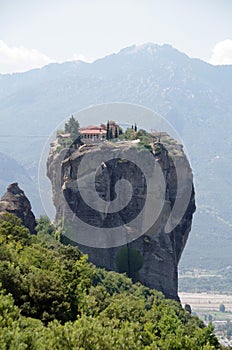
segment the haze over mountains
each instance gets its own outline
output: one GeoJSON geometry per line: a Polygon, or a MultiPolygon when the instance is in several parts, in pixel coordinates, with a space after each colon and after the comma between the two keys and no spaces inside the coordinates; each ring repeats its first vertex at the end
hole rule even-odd
{"type": "Polygon", "coordinates": [[[6,182],[13,182],[11,172],[20,185],[24,186],[20,179],[29,177],[25,190],[38,214],[42,210],[37,196],[35,198],[36,186],[37,168],[43,145],[51,131],[68,115],[90,105],[111,102],[127,102],[139,104],[148,107],[164,116],[179,133],[189,154],[194,176],[196,190],[197,208],[193,227],[187,247],[182,259],[182,266],[215,267],[231,265],[232,240],[231,236],[232,224],[231,217],[232,207],[230,175],[232,171],[231,156],[232,148],[231,141],[232,119],[232,66],[213,66],[197,59],[192,59],[168,45],[161,46],[149,43],[138,47],[134,46],[124,49],[119,52],[98,60],[91,64],[78,61],[51,65],[24,73],[8,75],[0,75],[0,138],[2,158],[7,160],[0,173],[2,194],[6,182]],[[17,163],[7,157],[12,156],[17,163]]]}

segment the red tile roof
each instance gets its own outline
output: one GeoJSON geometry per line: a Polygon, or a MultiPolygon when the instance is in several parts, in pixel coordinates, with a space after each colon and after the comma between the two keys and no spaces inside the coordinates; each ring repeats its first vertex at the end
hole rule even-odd
{"type": "Polygon", "coordinates": [[[80,129],[80,133],[83,134],[92,134],[90,135],[97,134],[106,134],[106,130],[100,130],[100,128],[94,129],[89,129],[85,128],[87,129],[80,129]]]}

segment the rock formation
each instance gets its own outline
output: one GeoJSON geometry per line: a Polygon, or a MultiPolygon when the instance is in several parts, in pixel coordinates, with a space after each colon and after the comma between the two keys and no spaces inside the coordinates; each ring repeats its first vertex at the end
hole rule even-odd
{"type": "MultiPolygon", "coordinates": [[[[192,218],[195,208],[194,192],[191,168],[183,151],[183,147],[165,133],[154,134],[149,150],[141,150],[138,144],[131,142],[112,143],[107,141],[97,145],[85,145],[76,150],[70,150],[64,149],[58,152],[52,149],[47,162],[47,172],[52,184],[54,204],[56,208],[56,222],[64,222],[69,219],[67,205],[72,213],[77,216],[84,222],[94,227],[99,228],[120,227],[135,236],[126,244],[104,248],[99,248],[78,243],[78,248],[89,255],[89,260],[98,266],[121,272],[125,272],[135,280],[140,282],[149,287],[163,292],[166,297],[178,300],[178,276],[177,267],[191,228],[192,218]],[[151,155],[160,168],[165,182],[164,203],[158,217],[148,230],[141,235],[136,235],[134,231],[142,229],[140,227],[132,228],[130,224],[139,214],[145,205],[146,197],[151,194],[149,183],[144,178],[143,169],[149,165],[151,155]],[[131,183],[132,193],[123,192],[120,200],[125,201],[131,194],[131,199],[123,209],[116,212],[110,212],[109,203],[117,198],[116,190],[117,182],[123,178],[131,183]],[[80,191],[80,183],[84,184],[85,194],[92,191],[90,183],[94,173],[95,179],[95,188],[99,198],[106,202],[104,211],[99,200],[99,210],[96,209],[97,201],[92,200],[95,206],[95,210],[83,200],[80,191]],[[114,155],[113,159],[101,165],[97,170],[92,165],[96,159],[100,159],[101,155],[107,153],[109,149],[114,155]],[[132,155],[136,159],[136,151],[143,159],[142,169],[133,162],[128,160],[132,155]],[[81,167],[81,162],[86,156],[90,157],[86,167],[81,167]],[[175,212],[169,223],[171,230],[167,228],[167,223],[174,210],[175,212]],[[175,225],[173,223],[183,210],[179,221],[175,225]],[[176,202],[181,199],[180,206],[176,209],[176,202]],[[190,187],[189,198],[185,197],[190,187]]],[[[149,210],[149,217],[146,212],[141,219],[141,223],[148,220],[155,214],[155,205],[149,210]]],[[[158,178],[154,185],[157,198],[162,195],[158,178]]],[[[73,228],[78,231],[79,227],[73,228]]]]}
{"type": "Polygon", "coordinates": [[[13,183],[8,186],[7,191],[2,197],[0,203],[0,215],[6,211],[13,214],[22,220],[22,224],[29,229],[31,234],[35,234],[36,233],[35,228],[36,224],[35,217],[32,211],[31,210],[31,205],[28,199],[23,191],[19,188],[18,183],[13,183]]]}

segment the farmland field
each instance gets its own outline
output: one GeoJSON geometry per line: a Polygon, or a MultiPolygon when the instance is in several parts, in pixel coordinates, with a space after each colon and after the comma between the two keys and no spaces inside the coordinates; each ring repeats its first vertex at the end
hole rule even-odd
{"type": "Polygon", "coordinates": [[[204,321],[205,324],[212,322],[215,329],[215,333],[219,340],[222,345],[232,347],[232,295],[228,295],[209,293],[190,293],[180,292],[179,295],[183,308],[187,304],[191,305],[192,314],[197,316],[204,321]],[[219,310],[221,304],[225,305],[225,311],[223,312],[219,310]]]}
{"type": "Polygon", "coordinates": [[[231,312],[232,314],[232,295],[228,295],[205,293],[190,293],[180,292],[179,295],[181,302],[183,306],[186,304],[190,304],[193,311],[197,312],[198,311],[219,311],[219,308],[220,304],[224,304],[226,312],[231,312]]]}

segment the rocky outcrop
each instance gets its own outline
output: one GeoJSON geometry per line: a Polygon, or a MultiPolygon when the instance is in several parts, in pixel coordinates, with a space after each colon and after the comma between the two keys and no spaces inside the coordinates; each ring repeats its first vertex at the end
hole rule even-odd
{"type": "Polygon", "coordinates": [[[153,140],[148,150],[141,150],[140,145],[132,142],[111,143],[107,142],[97,145],[82,146],[77,150],[64,150],[50,153],[47,164],[47,172],[52,184],[54,204],[56,208],[56,222],[69,222],[71,210],[73,217],[77,216],[83,222],[96,229],[96,236],[99,228],[104,229],[117,228],[126,232],[127,242],[118,246],[112,241],[112,245],[97,247],[91,242],[84,244],[82,238],[87,232],[81,232],[81,226],[76,225],[72,228],[75,232],[68,238],[80,236],[80,240],[73,239],[81,250],[89,255],[89,260],[98,266],[121,272],[125,272],[135,280],[163,292],[166,297],[178,300],[178,263],[190,232],[193,214],[195,210],[195,204],[192,172],[187,159],[183,151],[183,147],[165,133],[153,134],[153,140]],[[117,182],[123,179],[130,182],[131,188],[117,192],[117,182]],[[113,156],[111,160],[104,162],[96,169],[95,162],[108,152],[113,156]],[[117,200],[127,204],[116,212],[111,210],[110,203],[117,200]],[[93,191],[91,183],[94,176],[95,188],[98,195],[98,199],[91,195],[93,191]],[[131,224],[141,213],[143,213],[135,227],[131,224]],[[161,169],[163,180],[158,176],[158,172],[153,172],[155,168],[161,169]],[[151,205],[146,211],[146,201],[149,196],[151,205]],[[153,186],[149,184],[150,178],[155,175],[153,186]],[[141,231],[149,221],[148,230],[141,231]],[[162,207],[159,212],[160,198],[162,198],[162,207]],[[83,167],[82,159],[88,159],[83,167]],[[82,199],[83,189],[87,197],[82,199]],[[164,192],[162,192],[162,180],[164,184],[164,192]],[[158,215],[154,222],[150,219],[158,215]],[[89,196],[91,203],[86,204],[89,196]],[[138,157],[141,161],[138,166],[138,157]],[[154,166],[150,165],[154,161],[154,166]]]}
{"type": "Polygon", "coordinates": [[[35,229],[36,223],[35,217],[32,211],[31,210],[31,205],[28,199],[23,191],[19,188],[18,183],[13,183],[8,186],[7,191],[2,197],[0,203],[0,215],[4,213],[5,211],[13,214],[22,220],[22,224],[29,229],[31,234],[35,234],[36,233],[35,229]]]}

